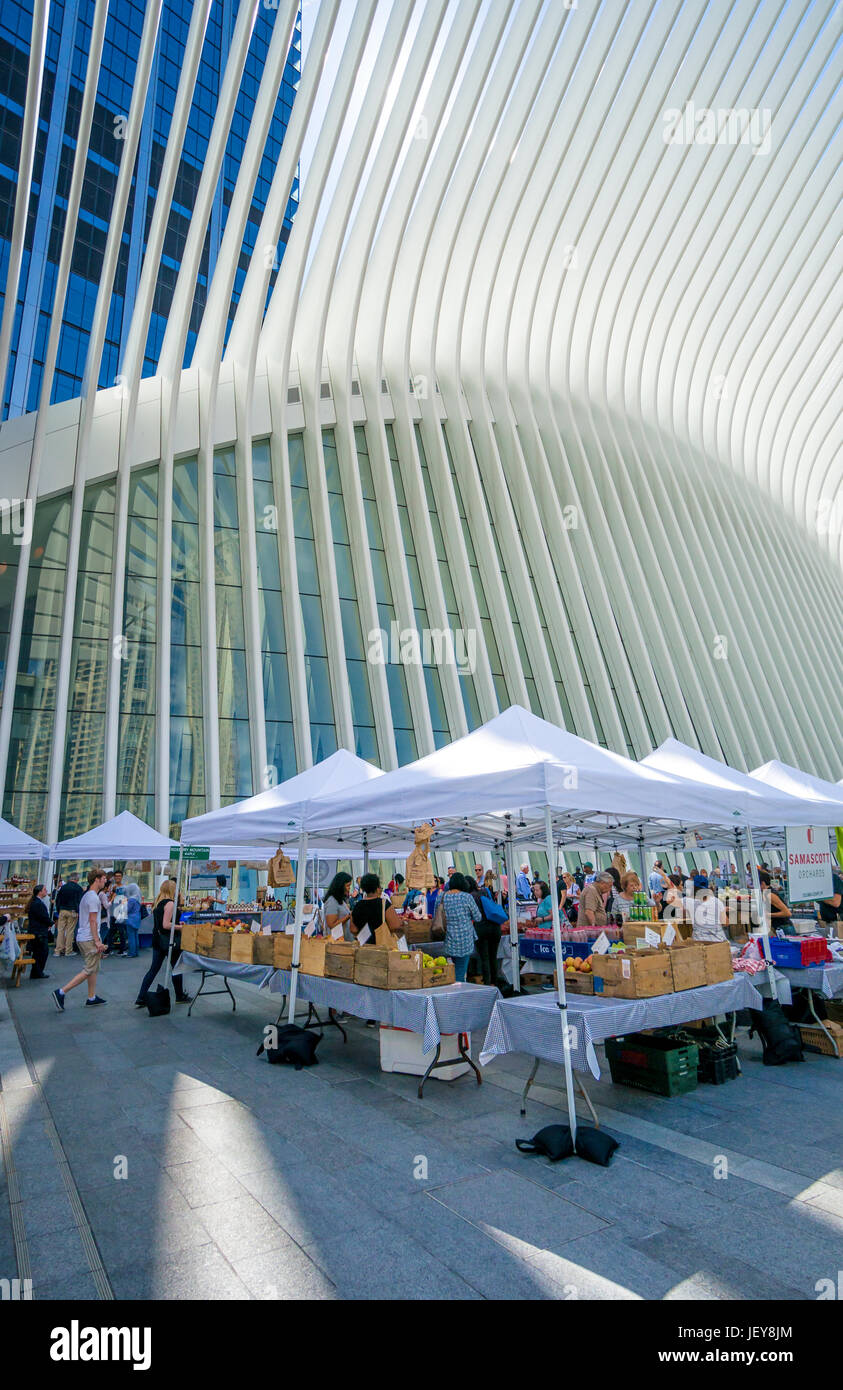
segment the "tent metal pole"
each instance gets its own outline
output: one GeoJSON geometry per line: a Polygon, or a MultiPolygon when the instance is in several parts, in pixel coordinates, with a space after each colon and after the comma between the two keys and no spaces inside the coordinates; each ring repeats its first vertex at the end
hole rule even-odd
{"type": "Polygon", "coordinates": [[[514,850],[512,840],[511,827],[508,826],[505,848],[505,862],[507,878],[508,894],[509,924],[510,952],[511,957],[512,987],[516,992],[520,992],[520,956],[518,939],[516,879],[514,869],[514,850]]]}
{"type": "MultiPolygon", "coordinates": [[[[552,918],[557,979],[557,998],[562,1029],[566,1090],[569,1119],[572,1136],[575,1143],[577,1126],[570,1035],[570,1031],[567,1020],[567,1000],[565,987],[558,896],[553,890],[551,896],[552,918]]],[[[545,809],[545,826],[548,872],[549,880],[555,881],[553,873],[553,863],[554,847],[551,809],[548,805],[545,809]]]]}
{"type": "Polygon", "coordinates": [[[363,832],[362,847],[363,845],[363,875],[367,874],[369,871],[369,858],[368,831],[364,827],[363,832]]]}
{"type": "Polygon", "coordinates": [[[294,923],[293,957],[291,968],[291,979],[288,1018],[289,1023],[294,1023],[298,974],[300,966],[300,945],[302,933],[304,895],[307,879],[307,856],[308,834],[303,829],[299,838],[296,889],[296,903],[294,923]]]}
{"type": "Polygon", "coordinates": [[[639,824],[638,847],[640,865],[642,890],[648,893],[648,878],[646,870],[643,829],[639,824]]]}
{"type": "Polygon", "coordinates": [[[174,896],[174,907],[170,930],[169,945],[167,957],[166,986],[169,990],[172,979],[172,953],[178,908],[183,857],[183,847],[180,842],[178,863],[174,896]]]}

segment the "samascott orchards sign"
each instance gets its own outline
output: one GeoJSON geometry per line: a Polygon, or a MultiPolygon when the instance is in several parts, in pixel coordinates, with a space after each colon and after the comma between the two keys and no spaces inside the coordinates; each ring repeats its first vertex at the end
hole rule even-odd
{"type": "Polygon", "coordinates": [[[794,827],[786,829],[788,893],[792,903],[831,897],[833,891],[831,859],[828,829],[823,827],[794,827]]]}

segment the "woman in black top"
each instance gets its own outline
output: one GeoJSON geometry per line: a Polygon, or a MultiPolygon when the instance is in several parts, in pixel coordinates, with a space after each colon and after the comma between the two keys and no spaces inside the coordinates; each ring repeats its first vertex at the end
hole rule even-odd
{"type": "MultiPolygon", "coordinates": [[[[164,881],[159,890],[153,910],[152,963],[143,980],[135,1003],[136,1007],[145,1007],[149,989],[168,955],[171,923],[174,915],[177,922],[179,916],[174,903],[175,881],[170,879],[164,881]]],[[[191,997],[185,992],[182,974],[173,974],[176,1002],[189,1002],[191,997]]],[[[171,958],[173,966],[177,962],[181,949],[180,931],[175,930],[171,958]]]]}
{"type": "Polygon", "coordinates": [[[485,917],[484,904],[490,901],[489,897],[477,888],[473,888],[471,894],[481,914],[481,920],[474,924],[477,938],[476,951],[480,964],[484,985],[498,985],[498,953],[501,937],[501,925],[485,917]]]}
{"type": "Polygon", "coordinates": [[[382,898],[380,880],[376,874],[368,873],[361,878],[360,883],[363,896],[352,909],[350,929],[353,937],[357,937],[364,927],[368,927],[372,935],[366,941],[374,944],[375,930],[384,923],[394,935],[400,936],[403,930],[402,923],[392,906],[382,898]]]}
{"type": "Polygon", "coordinates": [[[34,938],[32,945],[33,964],[30,973],[30,979],[45,979],[49,978],[44,969],[48,956],[49,933],[51,926],[49,911],[47,905],[47,891],[44,884],[37,884],[27,908],[28,927],[34,938]]]}

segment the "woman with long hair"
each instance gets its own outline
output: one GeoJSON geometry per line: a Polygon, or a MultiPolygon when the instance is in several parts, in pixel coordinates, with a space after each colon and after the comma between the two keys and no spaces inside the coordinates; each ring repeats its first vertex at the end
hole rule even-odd
{"type": "Polygon", "coordinates": [[[349,941],[352,939],[350,930],[351,910],[348,902],[352,880],[351,875],[344,872],[337,872],[328,887],[323,906],[325,929],[329,935],[336,926],[342,926],[344,938],[349,941]]]}
{"type": "MultiPolygon", "coordinates": [[[[146,1007],[148,993],[168,954],[171,925],[178,920],[175,901],[175,880],[165,878],[158,891],[153,909],[152,963],[143,980],[135,1003],[135,1007],[146,1007]]],[[[172,975],[177,1002],[189,1002],[190,996],[185,992],[182,975],[172,975]]],[[[180,932],[175,930],[170,963],[175,964],[181,951],[180,932]]]]}

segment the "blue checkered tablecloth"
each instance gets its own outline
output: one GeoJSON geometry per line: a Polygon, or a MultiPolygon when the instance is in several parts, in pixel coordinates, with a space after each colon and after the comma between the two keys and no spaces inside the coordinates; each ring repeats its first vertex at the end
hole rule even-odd
{"type": "MultiPolygon", "coordinates": [[[[382,1023],[422,1034],[424,1053],[434,1051],[443,1035],[486,1029],[495,1003],[501,998],[497,988],[461,983],[424,990],[387,990],[368,987],[337,979],[299,974],[297,994],[300,999],[366,1019],[376,1019],[382,1023]]],[[[291,971],[275,970],[269,987],[271,992],[286,995],[290,991],[291,971]]]]}
{"type": "Polygon", "coordinates": [[[843,963],[830,964],[793,969],[777,966],[777,970],[786,977],[792,986],[800,988],[811,989],[830,999],[843,992],[843,963]]]}
{"type": "Polygon", "coordinates": [[[182,952],[172,973],[183,973],[187,970],[202,970],[255,986],[260,989],[266,987],[274,972],[273,967],[268,965],[257,965],[206,958],[190,952],[182,952]]]}
{"type": "MultiPolygon", "coordinates": [[[[590,1071],[595,1078],[601,1076],[594,1045],[608,1038],[646,1029],[678,1024],[746,1008],[761,1009],[763,1001],[748,976],[734,976],[731,981],[645,999],[632,1000],[578,995],[569,997],[567,1015],[573,1067],[581,1072],[590,1071]]],[[[493,1009],[480,1062],[484,1066],[496,1056],[512,1052],[521,1052],[548,1061],[564,1063],[564,1053],[561,1018],[556,996],[544,994],[498,1001],[493,1009]]]]}

